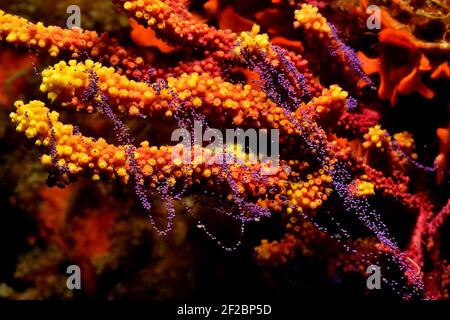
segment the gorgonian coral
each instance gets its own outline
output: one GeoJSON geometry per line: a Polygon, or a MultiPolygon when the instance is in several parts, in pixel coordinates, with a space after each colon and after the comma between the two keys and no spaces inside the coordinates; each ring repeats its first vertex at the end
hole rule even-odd
{"type": "MultiPolygon", "coordinates": [[[[397,72],[387,63],[384,50],[375,67],[367,57],[362,65],[358,56],[339,36],[339,30],[313,5],[306,3],[274,1],[275,9],[290,16],[289,30],[299,38],[291,40],[279,38],[284,31],[266,25],[276,42],[255,23],[248,31],[221,29],[206,23],[190,12],[188,2],[180,0],[113,0],[119,10],[145,28],[149,28],[175,51],[189,52],[187,58],[168,65],[144,55],[138,50],[108,35],[75,28],[67,29],[37,23],[0,11],[0,38],[3,43],[62,60],[40,70],[40,91],[46,94],[47,100],[16,101],[10,117],[17,131],[32,140],[41,153],[41,163],[57,183],[68,185],[80,177],[87,177],[93,180],[118,181],[135,192],[155,229],[166,236],[172,229],[176,203],[186,203],[187,211],[196,219],[185,198],[208,194],[221,205],[212,212],[227,214],[241,223],[241,236],[247,224],[275,215],[279,216],[279,224],[272,227],[283,230],[280,238],[272,241],[264,240],[255,249],[255,260],[266,268],[281,268],[303,256],[324,267],[330,278],[353,272],[365,275],[370,265],[382,266],[384,283],[402,298],[448,298],[448,260],[440,254],[441,242],[440,235],[449,211],[448,204],[439,213],[428,193],[415,187],[413,175],[433,175],[436,169],[419,163],[412,134],[403,130],[391,135],[379,121],[382,114],[371,106],[363,90],[375,91],[376,81],[366,74],[380,73],[379,97],[397,104],[398,95],[417,91],[427,98],[433,98],[433,92],[421,83],[420,73],[432,70],[422,48],[391,24],[380,32],[379,40],[383,45],[400,44],[409,50],[412,65],[397,72]],[[240,146],[233,144],[219,150],[211,150],[192,138],[189,146],[160,143],[151,137],[138,145],[124,122],[132,117],[150,123],[162,122],[193,132],[197,123],[209,128],[279,129],[279,163],[249,160],[252,150],[239,150],[240,146]],[[86,134],[59,113],[94,113],[105,117],[114,125],[111,136],[96,138],[86,134]],[[394,203],[417,218],[408,242],[400,245],[385,219],[384,208],[394,203]],[[150,196],[156,194],[164,198],[167,222],[162,224],[153,219],[150,196]],[[331,65],[327,76],[318,64],[326,60],[331,65]],[[270,176],[260,173],[270,169],[270,176]],[[186,157],[193,159],[187,163],[182,160],[186,157]],[[234,162],[223,161],[232,157],[234,162]]],[[[227,250],[235,250],[241,243],[241,237],[235,244],[226,245],[199,220],[198,227],[227,250]]],[[[208,1],[204,7],[210,15],[221,15],[221,1],[208,1]]],[[[105,230],[100,230],[102,242],[96,250],[106,250],[105,230]]],[[[432,78],[447,73],[444,64],[434,71],[432,78]]],[[[447,169],[441,159],[439,180],[443,179],[447,169]]],[[[105,212],[105,222],[114,219],[111,212],[105,212]]],[[[448,149],[443,148],[441,158],[446,157],[448,149]]],[[[267,22],[262,13],[256,17],[267,22]]]]}

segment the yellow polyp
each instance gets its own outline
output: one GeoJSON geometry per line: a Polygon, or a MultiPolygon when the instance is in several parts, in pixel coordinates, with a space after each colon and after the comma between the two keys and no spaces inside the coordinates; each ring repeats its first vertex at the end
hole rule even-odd
{"type": "MultiPolygon", "coordinates": [[[[43,83],[43,84],[40,85],[40,91],[42,92],[46,92],[48,91],[48,87],[47,85],[43,83]]],[[[43,81],[46,82],[46,78],[44,76],[43,81]]]]}
{"type": "Polygon", "coordinates": [[[201,107],[202,105],[202,100],[198,97],[196,97],[192,99],[192,103],[194,107],[201,107]]]}
{"type": "Polygon", "coordinates": [[[58,96],[55,92],[49,92],[47,96],[49,100],[52,100],[50,101],[54,102],[58,96]]]}
{"type": "Polygon", "coordinates": [[[98,167],[101,169],[106,169],[107,167],[107,162],[105,160],[101,159],[99,159],[98,162],[98,167]]]}
{"type": "Polygon", "coordinates": [[[149,91],[145,91],[144,94],[144,98],[148,100],[150,100],[154,98],[155,96],[153,92],[149,91]]]}
{"type": "Polygon", "coordinates": [[[213,101],[213,104],[215,107],[219,107],[220,106],[222,102],[219,98],[215,98],[213,101]]]}
{"type": "Polygon", "coordinates": [[[79,160],[80,164],[81,164],[85,165],[89,163],[90,159],[88,155],[84,153],[83,152],[79,158],[79,160]]]}
{"type": "Polygon", "coordinates": [[[118,96],[119,94],[119,90],[115,87],[110,87],[108,90],[108,94],[112,97],[114,98],[118,96]]]}
{"type": "Polygon", "coordinates": [[[42,134],[46,133],[47,131],[48,133],[49,128],[47,123],[42,121],[40,121],[37,125],[36,127],[38,132],[42,134]]]}
{"type": "Polygon", "coordinates": [[[211,171],[210,169],[206,169],[203,171],[203,175],[205,178],[209,178],[211,175],[211,171]]]}
{"type": "Polygon", "coordinates": [[[149,148],[150,146],[150,145],[149,141],[145,140],[141,142],[140,145],[142,148],[149,148]]]}
{"type": "Polygon", "coordinates": [[[72,163],[69,163],[68,168],[70,173],[74,174],[77,173],[78,169],[76,165],[72,163]]]}
{"type": "Polygon", "coordinates": [[[135,116],[139,114],[140,113],[139,109],[135,106],[131,106],[129,109],[129,113],[131,116],[135,116]]]}
{"type": "Polygon", "coordinates": [[[127,1],[123,4],[123,8],[126,10],[133,10],[134,8],[135,7],[133,2],[127,1]]]}
{"type": "Polygon", "coordinates": [[[55,57],[59,54],[59,48],[57,46],[53,45],[52,45],[49,50],[49,52],[50,56],[55,57]]]}
{"type": "Polygon", "coordinates": [[[310,205],[309,205],[312,210],[315,210],[318,206],[319,205],[315,202],[311,202],[310,205]]]}
{"type": "Polygon", "coordinates": [[[179,158],[175,158],[174,160],[173,158],[173,163],[175,166],[179,166],[182,165],[182,160],[179,158]]]}
{"type": "Polygon", "coordinates": [[[19,34],[19,41],[24,42],[28,42],[30,38],[28,34],[24,33],[20,33],[22,34],[19,34]]]}
{"type": "Polygon", "coordinates": [[[79,88],[83,86],[83,81],[80,79],[75,79],[73,82],[73,86],[77,88],[79,88]]]}
{"type": "Polygon", "coordinates": [[[6,41],[9,42],[13,42],[17,40],[17,38],[16,34],[12,33],[11,33],[6,37],[6,41]]]}
{"type": "Polygon", "coordinates": [[[37,133],[37,130],[34,128],[29,128],[25,130],[25,134],[27,137],[27,138],[31,139],[35,137],[37,133]]]}
{"type": "Polygon", "coordinates": [[[371,183],[366,181],[362,181],[357,184],[357,188],[356,192],[357,196],[366,196],[375,194],[374,184],[371,183]]]}
{"type": "Polygon", "coordinates": [[[331,37],[331,30],[328,24],[326,19],[318,12],[318,8],[313,6],[309,4],[302,4],[301,9],[294,11],[295,17],[294,27],[297,28],[302,27],[306,30],[311,30],[316,33],[319,38],[323,38],[325,36],[331,37]]]}
{"type": "Polygon", "coordinates": [[[127,98],[129,94],[127,90],[123,89],[122,88],[119,92],[120,99],[121,98],[127,98]]]}
{"type": "Polygon", "coordinates": [[[408,149],[410,149],[414,147],[414,139],[412,134],[406,131],[402,132],[401,132],[394,134],[394,140],[402,147],[408,149]]]}
{"type": "Polygon", "coordinates": [[[44,166],[48,166],[52,164],[52,157],[49,155],[44,154],[41,158],[41,162],[44,166]]]}
{"type": "Polygon", "coordinates": [[[259,34],[260,30],[260,26],[255,24],[250,32],[241,32],[239,41],[239,45],[234,48],[233,51],[234,54],[240,54],[241,50],[244,49],[250,50],[257,49],[267,52],[270,48],[269,38],[267,34],[259,34]]]}
{"type": "Polygon", "coordinates": [[[114,159],[118,161],[124,161],[125,159],[125,152],[123,151],[117,151],[114,155],[114,159]]]}
{"type": "Polygon", "coordinates": [[[92,68],[94,65],[94,61],[93,61],[89,59],[88,58],[85,62],[86,67],[88,68],[92,68]]]}
{"type": "Polygon", "coordinates": [[[73,151],[72,147],[68,146],[64,146],[62,151],[63,155],[68,156],[70,156],[71,155],[73,151]]]}
{"type": "Polygon", "coordinates": [[[119,177],[123,177],[127,176],[127,172],[125,168],[121,167],[117,169],[117,174],[119,177]]]}

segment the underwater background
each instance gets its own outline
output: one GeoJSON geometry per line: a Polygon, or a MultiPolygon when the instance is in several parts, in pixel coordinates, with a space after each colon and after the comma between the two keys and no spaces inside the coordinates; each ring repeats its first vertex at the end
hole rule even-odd
{"type": "Polygon", "coordinates": [[[446,0],[338,0],[334,1],[254,0],[129,0],[0,1],[0,297],[4,299],[168,299],[253,298],[276,299],[340,297],[382,299],[449,299],[450,277],[450,117],[450,2],[446,0]],[[183,152],[189,155],[197,149],[205,152],[188,165],[170,156],[176,147],[170,135],[180,127],[191,132],[197,120],[206,129],[279,129],[279,166],[268,177],[260,174],[266,163],[248,161],[249,150],[236,143],[227,151],[240,161],[227,165],[207,161],[218,156],[194,140],[183,152]],[[76,264],[81,269],[81,289],[68,289],[68,267],[76,264]],[[381,272],[381,287],[370,287],[371,267],[381,272]],[[67,25],[75,21],[78,7],[80,28],[67,25]]]}

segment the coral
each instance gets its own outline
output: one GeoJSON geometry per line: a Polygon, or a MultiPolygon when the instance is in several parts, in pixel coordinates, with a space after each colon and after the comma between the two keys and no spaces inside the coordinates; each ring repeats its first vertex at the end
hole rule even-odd
{"type": "MultiPolygon", "coordinates": [[[[363,53],[359,54],[363,62],[363,68],[369,74],[378,73],[380,78],[378,94],[381,99],[389,99],[392,107],[396,106],[400,95],[409,95],[416,92],[431,101],[436,96],[436,92],[430,85],[442,83],[444,86],[448,85],[450,75],[447,61],[450,56],[450,46],[448,36],[450,26],[448,5],[439,2],[425,1],[408,4],[403,1],[396,1],[390,4],[380,3],[382,29],[378,34],[379,47],[378,52],[378,57],[370,58],[363,53]],[[401,52],[402,59],[396,59],[395,51],[401,52]],[[408,19],[401,19],[401,15],[406,15],[408,19]]],[[[444,174],[448,169],[448,164],[443,161],[444,157],[442,151],[435,160],[436,166],[440,168],[437,180],[442,183],[444,174]]],[[[362,1],[361,7],[364,12],[368,5],[368,1],[362,1]]],[[[444,104],[449,102],[449,97],[447,96],[444,104]]],[[[442,135],[437,137],[442,141],[442,135]]]]}
{"type": "MultiPolygon", "coordinates": [[[[43,146],[48,148],[49,154],[42,154],[41,163],[49,170],[53,169],[61,172],[65,178],[70,179],[82,174],[90,175],[93,180],[98,180],[102,176],[109,179],[118,179],[124,183],[127,183],[134,169],[142,172],[142,179],[151,178],[150,187],[156,187],[159,181],[166,181],[174,186],[180,178],[187,179],[188,183],[201,183],[205,179],[205,183],[210,186],[214,184],[213,180],[220,180],[222,173],[220,162],[213,158],[219,156],[208,150],[192,150],[192,155],[201,155],[194,158],[193,168],[188,167],[182,160],[182,156],[171,158],[172,154],[178,152],[182,155],[189,151],[182,146],[178,150],[174,151],[172,146],[153,147],[146,141],[142,142],[140,148],[136,148],[132,154],[134,160],[129,160],[129,151],[132,147],[127,145],[117,146],[109,144],[103,139],[96,140],[74,133],[73,126],[64,124],[58,121],[59,115],[56,111],[50,112],[41,101],[31,101],[29,105],[17,100],[16,105],[17,111],[10,116],[18,132],[24,132],[29,139],[34,139],[37,146],[43,146]]],[[[253,196],[263,197],[271,186],[279,184],[278,180],[286,177],[285,173],[281,171],[272,177],[266,183],[258,184],[259,189],[255,189],[256,180],[244,171],[259,171],[261,166],[248,164],[248,168],[237,165],[231,167],[229,173],[236,181],[237,190],[241,193],[248,193],[253,196]]]]}
{"type": "MultiPolygon", "coordinates": [[[[23,51],[37,73],[33,77],[41,93],[14,95],[15,104],[3,97],[16,133],[7,132],[12,137],[26,136],[29,148],[40,152],[39,167],[48,172],[47,187],[33,187],[41,206],[28,208],[40,229],[28,242],[33,248],[19,260],[14,277],[31,284],[23,293],[8,284],[0,285],[0,295],[18,299],[68,297],[59,270],[66,260],[79,264],[84,270],[83,286],[88,297],[107,292],[106,297],[173,297],[179,283],[190,289],[196,285],[179,276],[203,260],[189,241],[192,228],[230,254],[246,244],[246,227],[268,222],[277,235],[256,234],[254,261],[276,281],[276,270],[305,262],[321,267],[330,280],[354,273],[363,281],[370,264],[382,266],[386,290],[405,299],[448,298],[448,261],[442,240],[450,210],[446,194],[433,195],[432,188],[440,188],[448,175],[448,129],[437,129],[441,145],[433,168],[419,163],[419,159],[431,160],[420,151],[421,131],[397,126],[383,100],[396,107],[402,98],[417,92],[427,99],[441,99],[441,92],[427,81],[443,82],[448,79],[448,64],[441,58],[448,54],[448,43],[442,40],[432,43],[420,39],[395,19],[395,9],[383,7],[384,24],[377,36],[380,56],[371,59],[364,53],[356,54],[326,14],[327,2],[272,1],[270,7],[260,3],[256,14],[233,2],[207,1],[203,7],[206,17],[194,12],[185,0],[112,0],[131,26],[130,41],[87,30],[44,25],[0,10],[0,39],[2,46],[23,51]],[[234,140],[220,147],[205,146],[194,133],[198,124],[207,130],[258,129],[259,133],[278,132],[279,152],[275,161],[255,157],[259,153],[234,140]],[[136,272],[111,289],[100,288],[108,274],[129,274],[136,272]],[[183,129],[191,135],[186,143],[168,143],[170,129],[183,129]],[[404,215],[413,223],[397,242],[395,218],[402,227],[404,215]],[[394,65],[391,50],[405,52],[405,65],[394,65]],[[268,17],[272,13],[291,20],[278,28],[268,17]],[[146,249],[148,261],[135,261],[127,255],[146,249]],[[91,196],[83,193],[82,188],[92,191],[91,196]],[[368,76],[378,72],[380,79],[368,76]],[[38,264],[30,265],[37,255],[38,264]],[[390,209],[394,204],[400,214],[390,209]],[[378,97],[374,89],[379,82],[378,97]],[[235,17],[232,23],[225,17],[235,17]],[[438,183],[430,182],[436,176],[438,183]]],[[[2,69],[5,79],[23,64],[19,63],[10,70],[2,69]]],[[[366,15],[364,2],[356,11],[361,16],[366,15]]]]}
{"type": "Polygon", "coordinates": [[[114,5],[108,1],[103,1],[96,3],[88,0],[64,1],[59,1],[56,3],[50,0],[39,1],[27,0],[17,2],[12,2],[2,5],[2,9],[14,14],[17,13],[25,17],[34,17],[38,16],[43,18],[47,24],[56,25],[65,25],[67,18],[67,8],[71,5],[77,5],[82,13],[82,17],[81,21],[84,28],[91,29],[97,29],[101,28],[102,31],[109,32],[120,30],[127,27],[127,19],[123,16],[115,14],[114,5]]]}
{"type": "MultiPolygon", "coordinates": [[[[370,59],[361,54],[365,61],[364,66],[368,73],[376,72],[381,75],[379,93],[381,99],[391,99],[391,104],[396,105],[398,93],[407,94],[417,91],[426,98],[431,100],[434,96],[434,92],[423,83],[423,78],[427,71],[432,71],[431,78],[436,79],[439,75],[449,77],[445,70],[446,62],[441,62],[442,58],[448,57],[450,46],[446,38],[447,31],[439,30],[444,33],[442,39],[437,38],[435,42],[417,38],[420,33],[417,29],[423,28],[427,25],[432,25],[434,19],[440,19],[424,9],[420,7],[420,3],[416,3],[417,7],[398,5],[402,2],[394,2],[391,6],[397,7],[390,11],[385,6],[381,6],[382,29],[378,34],[378,38],[381,45],[378,59],[370,59]],[[401,23],[392,14],[399,15],[402,9],[411,14],[411,23],[401,23]],[[391,57],[392,47],[397,47],[405,53],[404,60],[400,62],[391,57]]],[[[362,5],[365,10],[367,2],[363,1],[362,5]]],[[[427,37],[423,33],[421,37],[427,37]]],[[[448,27],[448,23],[444,27],[448,27]]]]}
{"type": "Polygon", "coordinates": [[[393,46],[397,46],[405,50],[405,59],[400,67],[395,66],[395,62],[388,61],[380,61],[380,59],[392,59],[389,53],[382,53],[380,58],[371,59],[361,55],[366,72],[370,74],[379,72],[380,78],[379,97],[383,99],[389,99],[393,107],[397,102],[399,94],[409,94],[416,91],[428,99],[434,98],[434,92],[423,83],[422,78],[423,74],[431,70],[430,62],[423,53],[420,52],[408,35],[401,31],[391,28],[385,28],[379,34],[379,41],[387,51],[393,46]]]}

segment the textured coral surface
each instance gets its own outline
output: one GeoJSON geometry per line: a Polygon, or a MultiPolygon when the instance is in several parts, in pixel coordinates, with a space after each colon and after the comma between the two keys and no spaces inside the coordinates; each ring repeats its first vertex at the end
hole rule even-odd
{"type": "Polygon", "coordinates": [[[450,117],[450,18],[448,1],[391,1],[347,0],[325,1],[145,0],[57,1],[27,1],[0,4],[0,174],[1,236],[0,297],[11,299],[151,299],[225,297],[229,296],[277,298],[339,296],[391,299],[449,299],[450,279],[450,117]],[[273,140],[277,131],[278,148],[270,147],[277,160],[264,161],[242,140],[227,141],[224,148],[212,149],[196,138],[196,127],[225,134],[229,129],[254,130],[273,140]],[[81,271],[82,290],[68,290],[66,267],[77,264],[81,271]],[[80,7],[81,27],[66,28],[67,6],[76,5],[80,7]],[[367,285],[372,266],[381,270],[381,289],[374,289],[367,285]],[[187,146],[170,138],[180,129],[193,134],[187,146]],[[379,28],[369,27],[369,19],[380,18],[379,28]]]}

